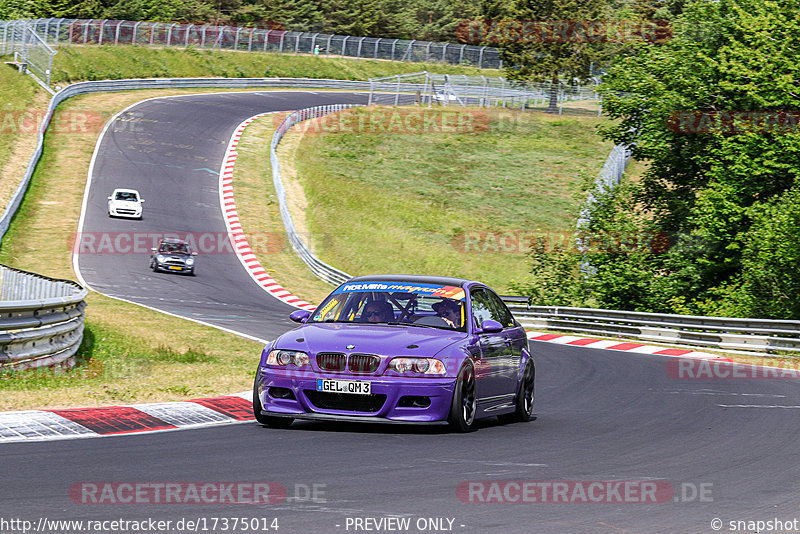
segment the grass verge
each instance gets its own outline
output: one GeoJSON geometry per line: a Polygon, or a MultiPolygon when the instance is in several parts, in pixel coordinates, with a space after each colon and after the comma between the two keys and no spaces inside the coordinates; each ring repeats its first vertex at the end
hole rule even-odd
{"type": "Polygon", "coordinates": [[[385,272],[449,275],[479,279],[506,293],[511,282],[526,277],[528,244],[533,234],[563,242],[573,230],[577,214],[586,197],[586,189],[598,174],[611,147],[594,132],[601,119],[589,116],[555,116],[537,112],[520,113],[503,110],[461,110],[486,123],[486,128],[455,132],[433,127],[428,131],[376,131],[375,123],[390,124],[396,114],[417,113],[433,124],[445,124],[448,114],[460,112],[438,108],[402,111],[394,107],[376,110],[358,109],[348,111],[352,125],[372,125],[364,131],[336,131],[310,124],[295,158],[299,179],[312,210],[305,212],[314,250],[324,261],[354,275],[385,272]]]}
{"type": "Polygon", "coordinates": [[[47,95],[30,76],[20,75],[16,69],[6,65],[0,65],[0,139],[0,206],[6,206],[17,187],[36,145],[38,128],[47,106],[47,95]]]}
{"type": "Polygon", "coordinates": [[[459,74],[501,76],[500,71],[438,63],[415,63],[303,55],[215,50],[156,48],[126,45],[117,47],[109,46],[60,46],[53,65],[52,84],[62,84],[85,80],[163,77],[229,77],[233,78],[254,77],[292,77],[323,78],[349,80],[365,80],[369,78],[417,72],[425,70],[443,74],[459,74]]]}
{"type": "MultiPolygon", "coordinates": [[[[192,323],[94,293],[88,296],[85,340],[79,355],[83,366],[60,375],[42,374],[23,375],[11,373],[0,376],[0,410],[107,405],[113,403],[169,401],[249,390],[261,345],[209,327],[192,323]]],[[[70,244],[76,228],[90,160],[100,129],[90,127],[85,130],[56,129],[46,135],[44,152],[22,205],[0,248],[0,262],[55,277],[73,278],[70,244]]],[[[200,91],[160,90],[88,95],[72,98],[59,107],[58,114],[73,114],[90,109],[106,117],[143,98],[200,91]]]]}

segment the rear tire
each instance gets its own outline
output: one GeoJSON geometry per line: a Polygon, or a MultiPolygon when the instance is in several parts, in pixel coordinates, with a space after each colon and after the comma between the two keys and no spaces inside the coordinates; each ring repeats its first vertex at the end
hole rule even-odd
{"type": "Polygon", "coordinates": [[[288,417],[284,418],[282,417],[266,416],[261,413],[263,407],[258,394],[258,386],[257,381],[254,383],[253,396],[253,410],[255,418],[259,424],[272,428],[288,428],[293,422],[293,418],[288,417]]]}
{"type": "Polygon", "coordinates": [[[533,409],[534,400],[535,368],[533,363],[529,360],[526,364],[517,394],[515,411],[511,413],[499,415],[498,418],[502,423],[527,422],[531,420],[533,409]]]}
{"type": "Polygon", "coordinates": [[[449,418],[449,422],[451,427],[454,431],[463,433],[472,431],[477,407],[475,392],[475,378],[474,369],[470,363],[460,368],[454,389],[449,418]]]}

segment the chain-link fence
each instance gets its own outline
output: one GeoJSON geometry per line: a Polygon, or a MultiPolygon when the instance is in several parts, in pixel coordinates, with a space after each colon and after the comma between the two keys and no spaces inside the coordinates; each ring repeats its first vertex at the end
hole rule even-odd
{"type": "Polygon", "coordinates": [[[56,51],[47,44],[43,36],[37,30],[35,25],[28,21],[19,20],[17,21],[6,21],[0,22],[0,35],[2,39],[0,46],[0,55],[13,55],[15,63],[19,66],[20,70],[29,72],[43,85],[49,89],[53,60],[56,51]]]}
{"type": "MultiPolygon", "coordinates": [[[[494,69],[503,67],[497,48],[485,46],[397,39],[345,36],[260,28],[134,21],[57,19],[36,19],[28,21],[48,45],[135,45],[186,48],[218,49],[320,55],[417,62],[438,62],[494,69]]],[[[21,21],[0,22],[0,29],[15,25],[21,21]]]]}
{"type": "Polygon", "coordinates": [[[417,96],[417,103],[430,106],[434,104],[489,107],[501,107],[525,110],[546,110],[557,113],[588,114],[600,115],[601,109],[600,98],[596,91],[596,85],[575,85],[510,81],[501,77],[432,74],[425,71],[370,79],[370,104],[387,105],[398,105],[402,93],[416,92],[417,96]],[[387,86],[393,87],[394,90],[385,91],[387,86]]]}

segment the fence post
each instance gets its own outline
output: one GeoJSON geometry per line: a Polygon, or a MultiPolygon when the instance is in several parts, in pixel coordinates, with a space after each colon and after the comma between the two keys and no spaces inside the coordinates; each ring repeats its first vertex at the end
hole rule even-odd
{"type": "Polygon", "coordinates": [[[396,45],[399,40],[400,39],[395,39],[392,44],[391,59],[392,60],[396,59],[395,58],[395,55],[396,45]]]}
{"type": "Polygon", "coordinates": [[[481,47],[479,55],[479,61],[478,68],[482,68],[482,67],[484,52],[487,47],[486,46],[482,46],[484,47],[481,47]]]}
{"type": "Polygon", "coordinates": [[[176,23],[172,23],[174,24],[171,24],[168,30],[167,37],[167,41],[166,46],[169,48],[171,45],[171,41],[172,33],[174,26],[178,24],[176,23]]]}
{"type": "Polygon", "coordinates": [[[346,36],[343,41],[342,46],[342,50],[341,54],[344,58],[345,55],[345,52],[346,42],[349,37],[350,36],[346,36]]]}
{"type": "Polygon", "coordinates": [[[363,40],[367,37],[361,37],[358,44],[358,48],[357,52],[356,57],[360,59],[361,57],[361,53],[363,40]]]}
{"type": "Polygon", "coordinates": [[[88,31],[89,25],[92,21],[94,19],[90,19],[89,21],[84,22],[84,40],[83,44],[87,46],[88,38],[88,31]]]}

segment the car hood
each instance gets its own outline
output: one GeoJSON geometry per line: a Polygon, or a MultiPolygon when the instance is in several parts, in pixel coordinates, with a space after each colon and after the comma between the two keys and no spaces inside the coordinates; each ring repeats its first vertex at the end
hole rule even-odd
{"type": "Polygon", "coordinates": [[[324,323],[305,325],[283,335],[276,340],[275,349],[297,350],[312,354],[322,351],[368,353],[382,355],[398,355],[432,357],[448,346],[464,339],[468,336],[464,333],[431,328],[425,328],[401,325],[377,325],[361,324],[324,323]]]}
{"type": "Polygon", "coordinates": [[[138,201],[133,201],[115,200],[111,200],[110,203],[115,206],[124,207],[136,207],[140,206],[140,202],[138,201]]]}

